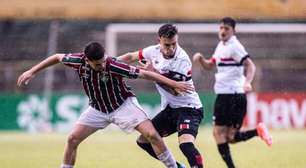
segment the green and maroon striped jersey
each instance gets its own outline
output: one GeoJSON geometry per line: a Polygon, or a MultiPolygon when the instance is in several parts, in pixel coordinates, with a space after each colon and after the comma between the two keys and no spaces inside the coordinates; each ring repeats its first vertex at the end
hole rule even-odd
{"type": "Polygon", "coordinates": [[[94,108],[100,111],[108,113],[113,111],[119,107],[128,97],[135,96],[132,92],[130,88],[126,84],[123,78],[137,78],[139,73],[139,69],[133,66],[128,65],[124,63],[117,61],[116,58],[110,57],[106,57],[106,68],[102,71],[96,71],[90,67],[90,66],[85,60],[84,53],[74,53],[70,54],[66,54],[61,61],[63,64],[73,68],[77,72],[82,83],[86,94],[89,98],[89,104],[94,108]]]}

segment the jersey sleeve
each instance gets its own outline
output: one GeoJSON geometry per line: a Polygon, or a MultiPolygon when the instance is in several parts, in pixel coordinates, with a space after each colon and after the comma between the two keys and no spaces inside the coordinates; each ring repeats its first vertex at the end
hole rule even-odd
{"type": "Polygon", "coordinates": [[[108,68],[111,74],[113,74],[128,78],[134,79],[138,78],[140,70],[134,66],[129,65],[125,63],[119,61],[114,58],[113,58],[108,65],[109,66],[108,68]]]}
{"type": "Polygon", "coordinates": [[[144,60],[151,60],[151,53],[150,55],[151,51],[151,47],[147,47],[147,48],[140,49],[138,52],[138,59],[139,61],[144,60]]]}
{"type": "Polygon", "coordinates": [[[70,54],[65,54],[61,61],[61,63],[65,65],[74,68],[72,69],[77,69],[84,63],[83,54],[79,53],[68,53],[70,54]]]}
{"type": "Polygon", "coordinates": [[[236,43],[238,44],[234,45],[233,52],[233,56],[232,54],[233,59],[239,63],[241,63],[248,57],[249,57],[248,53],[247,52],[243,46],[243,45],[240,44],[240,43],[236,43]]]}

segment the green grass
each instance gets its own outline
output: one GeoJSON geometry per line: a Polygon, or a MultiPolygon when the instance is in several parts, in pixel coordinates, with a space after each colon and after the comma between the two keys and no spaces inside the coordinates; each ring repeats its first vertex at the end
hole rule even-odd
{"type": "MultiPolygon", "coordinates": [[[[154,160],[141,150],[134,143],[138,133],[133,133],[128,135],[119,131],[100,131],[90,137],[80,145],[76,168],[116,168],[120,167],[129,168],[163,168],[162,164],[154,160]]],[[[274,143],[273,147],[269,148],[258,138],[255,138],[247,142],[234,145],[231,146],[234,161],[239,168],[306,168],[306,130],[289,130],[285,131],[273,131],[274,143]]],[[[66,134],[30,134],[11,132],[0,132],[0,168],[20,168],[24,167],[35,168],[58,168],[61,163],[66,137],[66,134]]],[[[201,129],[197,141],[197,145],[204,157],[204,161],[207,168],[226,168],[218,153],[211,134],[211,129],[201,129]]],[[[176,158],[187,165],[187,161],[179,150],[177,143],[176,135],[166,139],[166,143],[174,153],[176,158]]]]}

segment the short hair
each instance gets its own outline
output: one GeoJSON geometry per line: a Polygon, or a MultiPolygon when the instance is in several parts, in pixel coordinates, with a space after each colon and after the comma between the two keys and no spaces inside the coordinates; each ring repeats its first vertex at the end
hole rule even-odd
{"type": "Polygon", "coordinates": [[[159,37],[169,38],[173,38],[178,32],[178,29],[172,24],[165,24],[163,25],[159,28],[158,33],[159,37]]]}
{"type": "Polygon", "coordinates": [[[230,26],[234,29],[235,29],[236,23],[236,22],[233,18],[229,17],[225,17],[223,18],[222,18],[220,22],[222,23],[230,26]]]}
{"type": "Polygon", "coordinates": [[[96,42],[89,42],[91,43],[87,44],[84,51],[85,57],[92,61],[93,60],[98,60],[103,58],[104,56],[105,50],[104,48],[100,43],[96,42]]]}

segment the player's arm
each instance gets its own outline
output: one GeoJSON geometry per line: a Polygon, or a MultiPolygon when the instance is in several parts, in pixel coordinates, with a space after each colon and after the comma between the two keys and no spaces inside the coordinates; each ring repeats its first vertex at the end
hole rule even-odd
{"type": "Polygon", "coordinates": [[[205,69],[210,70],[214,67],[215,67],[215,62],[213,58],[211,59],[205,59],[203,55],[200,53],[195,53],[193,56],[193,62],[199,62],[201,66],[205,69]]]}
{"type": "Polygon", "coordinates": [[[17,81],[17,85],[20,86],[23,84],[27,84],[37,73],[46,68],[56,64],[60,62],[64,56],[64,54],[55,54],[51,56],[50,56],[36,65],[32,67],[32,68],[26,71],[19,76],[17,81]]]}
{"type": "Polygon", "coordinates": [[[184,92],[188,93],[189,91],[193,91],[194,89],[191,85],[185,82],[179,82],[169,79],[168,78],[161,75],[157,73],[150,71],[140,69],[138,77],[141,78],[158,82],[158,83],[162,83],[177,90],[179,92],[184,92]]]}
{"type": "Polygon", "coordinates": [[[118,57],[117,59],[128,64],[130,64],[134,62],[138,61],[139,57],[139,52],[137,51],[133,52],[129,52],[125,54],[118,57]]]}
{"type": "Polygon", "coordinates": [[[250,58],[246,58],[243,62],[243,64],[245,71],[245,77],[246,77],[244,85],[244,90],[247,92],[252,91],[252,86],[251,84],[253,80],[255,75],[256,67],[252,60],[250,58]]]}

